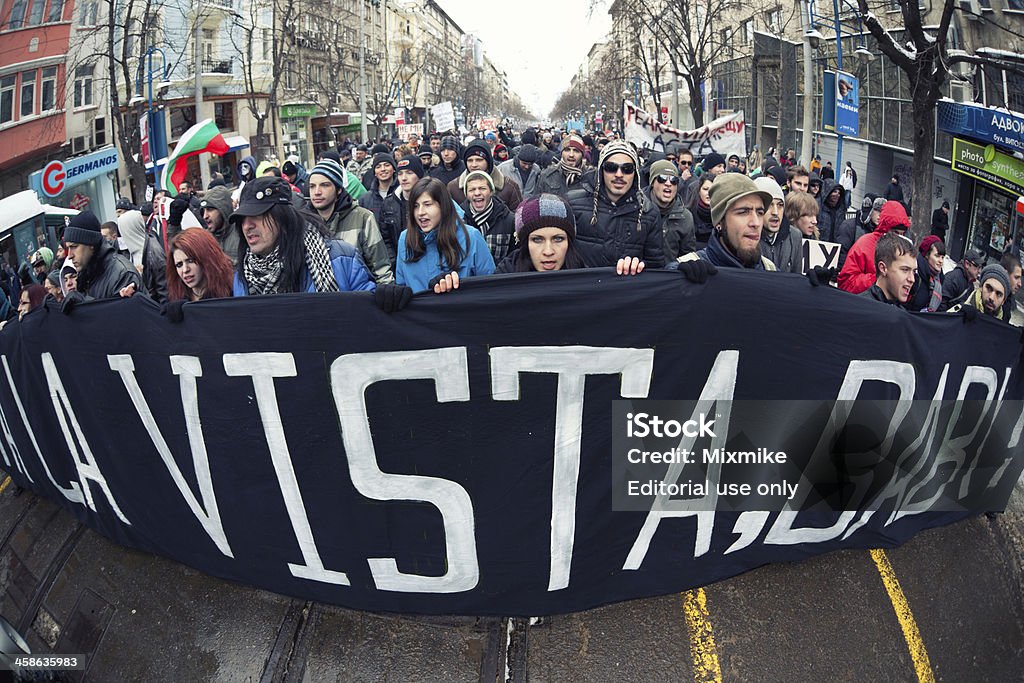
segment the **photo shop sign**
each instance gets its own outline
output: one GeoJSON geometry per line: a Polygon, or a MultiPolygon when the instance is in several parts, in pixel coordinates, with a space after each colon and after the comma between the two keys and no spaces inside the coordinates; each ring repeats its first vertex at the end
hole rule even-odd
{"type": "Polygon", "coordinates": [[[657,116],[643,110],[627,100],[624,104],[624,138],[641,149],[645,148],[666,152],[670,151],[675,152],[685,149],[691,150],[696,158],[702,157],[712,152],[716,152],[726,157],[734,153],[742,159],[746,159],[744,112],[740,111],[720,117],[697,129],[685,131],[677,129],[659,121],[657,116]]]}
{"type": "Polygon", "coordinates": [[[830,288],[811,288],[802,276],[722,270],[702,286],[661,270],[626,278],[598,269],[471,279],[449,296],[418,295],[406,310],[386,316],[366,293],[270,296],[186,304],[182,323],[171,323],[144,297],[86,303],[65,316],[51,303],[0,331],[0,463],[19,484],[62,505],[70,514],[117,543],[172,558],[205,572],[296,597],[367,610],[430,614],[529,615],[560,613],[704,585],[762,565],[841,549],[895,546],[922,530],[1003,506],[1022,471],[1020,331],[992,319],[908,312],[830,288]],[[655,448],[644,458],[646,504],[622,506],[616,467],[655,448]],[[645,416],[666,401],[675,417],[662,423],[645,416]],[[769,495],[753,503],[743,497],[745,481],[769,495]],[[689,464],[664,452],[703,454],[689,464]],[[900,403],[875,410],[873,400],[900,403]]]}

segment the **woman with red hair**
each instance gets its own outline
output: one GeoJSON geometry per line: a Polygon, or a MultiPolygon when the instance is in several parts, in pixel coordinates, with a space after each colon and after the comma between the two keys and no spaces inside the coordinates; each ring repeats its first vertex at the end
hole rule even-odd
{"type": "Polygon", "coordinates": [[[223,251],[216,240],[207,230],[200,228],[188,228],[175,235],[170,241],[168,248],[170,256],[167,263],[168,301],[178,300],[197,301],[206,299],[231,297],[232,293],[232,282],[234,270],[231,260],[223,251]]]}

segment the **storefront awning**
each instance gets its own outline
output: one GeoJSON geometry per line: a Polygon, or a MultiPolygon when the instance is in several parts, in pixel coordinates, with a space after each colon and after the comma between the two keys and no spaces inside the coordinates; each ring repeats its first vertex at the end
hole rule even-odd
{"type": "Polygon", "coordinates": [[[249,146],[249,143],[247,139],[241,136],[225,136],[225,140],[229,146],[229,152],[237,150],[249,146]]]}

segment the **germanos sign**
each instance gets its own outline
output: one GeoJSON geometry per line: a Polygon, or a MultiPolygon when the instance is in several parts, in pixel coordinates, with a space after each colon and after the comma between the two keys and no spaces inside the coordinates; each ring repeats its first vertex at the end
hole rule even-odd
{"type": "Polygon", "coordinates": [[[119,161],[118,153],[115,147],[111,146],[87,155],[66,161],[55,160],[50,162],[41,170],[30,175],[30,188],[48,197],[56,197],[63,193],[67,188],[76,186],[95,177],[113,172],[117,169],[119,161]]]}
{"type": "Polygon", "coordinates": [[[952,168],[956,171],[975,178],[1013,194],[1024,195],[1024,162],[1006,154],[997,151],[993,145],[983,146],[954,138],[952,168]]]}

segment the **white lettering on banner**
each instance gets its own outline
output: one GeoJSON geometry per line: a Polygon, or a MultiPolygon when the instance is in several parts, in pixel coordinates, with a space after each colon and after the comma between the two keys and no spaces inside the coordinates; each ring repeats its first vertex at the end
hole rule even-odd
{"type": "Polygon", "coordinates": [[[702,156],[712,152],[717,152],[723,155],[737,154],[742,158],[746,158],[745,125],[743,111],[723,116],[697,129],[685,131],[677,129],[659,121],[657,117],[641,109],[631,102],[626,101],[624,105],[624,138],[638,147],[664,150],[670,145],[682,149],[690,149],[696,156],[702,156]]]}
{"type": "Polygon", "coordinates": [[[554,444],[549,591],[561,590],[569,585],[575,533],[577,488],[579,476],[585,382],[587,375],[604,374],[621,374],[620,395],[626,398],[644,398],[648,395],[653,368],[654,350],[579,346],[561,347],[499,347],[491,349],[492,397],[496,400],[519,400],[519,374],[525,372],[558,374],[554,444]]]}
{"type": "Polygon", "coordinates": [[[119,507],[95,459],[90,446],[86,439],[50,353],[42,353],[41,359],[52,402],[69,450],[78,473],[86,505],[96,513],[97,509],[93,499],[92,488],[88,482],[92,480],[106,496],[111,507],[119,519],[126,525],[131,524],[119,507]],[[75,442],[76,436],[81,448],[81,454],[75,442]],[[68,419],[72,425],[69,429],[68,419]],[[70,430],[74,428],[74,436],[70,430]],[[68,415],[65,419],[65,409],[68,415]]]}
{"type": "Polygon", "coordinates": [[[294,471],[280,414],[274,382],[276,377],[293,377],[297,375],[293,357],[291,353],[241,353],[224,355],[223,360],[225,371],[228,376],[252,376],[257,402],[268,447],[288,513],[305,565],[288,563],[288,568],[294,577],[340,585],[351,585],[346,573],[325,569],[316,546],[294,471]]]}
{"type": "Polygon", "coordinates": [[[374,383],[389,380],[433,379],[438,403],[470,401],[467,351],[465,347],[439,349],[351,354],[338,357],[331,365],[331,382],[352,482],[358,492],[374,500],[422,501],[432,504],[441,514],[445,533],[446,573],[439,576],[426,576],[400,572],[395,558],[369,558],[368,562],[376,587],[381,590],[405,592],[450,593],[469,591],[478,586],[479,566],[475,538],[475,521],[472,500],[468,492],[458,483],[443,478],[387,473],[380,470],[377,461],[365,398],[366,389],[374,383]]]}
{"type": "Polygon", "coordinates": [[[841,247],[840,243],[834,243],[820,240],[806,239],[802,240],[802,265],[804,275],[816,266],[821,266],[827,268],[838,267],[841,247]]]}
{"type": "Polygon", "coordinates": [[[0,405],[0,427],[2,427],[4,438],[11,452],[11,459],[8,458],[6,450],[0,443],[0,452],[7,467],[11,467],[13,462],[13,466],[26,476],[29,481],[35,483],[35,481],[28,472],[17,445],[13,439],[5,412],[0,405]]]}
{"type": "Polygon", "coordinates": [[[965,371],[951,415],[947,423],[944,437],[939,444],[938,452],[932,460],[930,469],[925,478],[911,487],[902,505],[896,509],[890,519],[896,520],[909,515],[927,511],[942,495],[950,482],[949,478],[938,487],[932,497],[915,503],[913,498],[924,486],[934,486],[940,468],[946,464],[953,464],[954,468],[945,470],[947,477],[964,468],[967,455],[965,449],[975,438],[998,390],[998,375],[992,368],[977,366],[969,366],[965,371]],[[971,384],[980,384],[986,388],[986,399],[975,424],[969,433],[953,439],[953,434],[962,412],[963,402],[971,384]]]}
{"type": "Polygon", "coordinates": [[[71,481],[69,487],[64,487],[57,483],[51,471],[47,462],[43,457],[34,431],[30,423],[11,373],[6,355],[2,355],[0,359],[3,365],[7,381],[19,413],[36,454],[42,465],[47,478],[56,489],[70,502],[76,504],[84,504],[84,498],[81,488],[77,481],[71,481]]]}
{"type": "MultiPolygon", "coordinates": [[[[966,475],[961,482],[961,486],[958,494],[962,498],[968,495],[972,478],[975,471],[975,464],[979,458],[991,434],[1003,402],[1008,385],[1011,372],[1011,368],[1007,367],[1004,372],[1003,382],[999,391],[999,395],[996,401],[994,412],[985,435],[977,449],[973,450],[973,456],[970,461],[965,463],[966,475]]],[[[1012,458],[1004,462],[1004,464],[1000,469],[1007,467],[1012,458]]],[[[997,479],[993,479],[993,484],[997,479]]]]}
{"type": "MultiPolygon", "coordinates": [[[[845,424],[852,409],[852,403],[859,395],[862,385],[868,381],[878,381],[896,385],[900,395],[896,410],[889,422],[879,457],[884,457],[889,452],[899,424],[909,411],[916,383],[914,367],[908,363],[884,360],[850,361],[831,413],[827,428],[820,438],[816,452],[829,443],[845,424]]],[[[807,498],[807,488],[802,478],[797,488],[802,492],[795,498],[786,502],[764,540],[765,544],[788,545],[824,542],[840,536],[847,528],[857,514],[856,510],[845,510],[831,527],[793,527],[799,513],[795,509],[807,498]]]]}
{"type": "Polygon", "coordinates": [[[144,396],[136,378],[133,360],[130,355],[107,355],[110,368],[118,373],[134,405],[139,416],[171,477],[193,514],[220,551],[228,557],[234,557],[224,531],[211,478],[208,456],[199,416],[196,378],[203,375],[199,358],[188,356],[170,356],[170,363],[173,373],[180,376],[180,391],[183,411],[185,415],[195,474],[203,501],[201,506],[183,476],[157,424],[149,405],[144,396]]]}
{"type": "MultiPolygon", "coordinates": [[[[659,493],[623,565],[623,570],[636,570],[641,567],[655,533],[664,518],[696,517],[697,528],[694,557],[699,557],[710,550],[715,515],[714,510],[717,499],[717,484],[720,478],[722,465],[720,461],[708,465],[706,476],[709,492],[701,498],[682,500],[672,500],[668,494],[659,493]]],[[[724,447],[731,415],[731,404],[734,394],[738,371],[739,350],[722,350],[717,356],[702,390],[693,413],[694,418],[701,413],[710,413],[717,403],[719,410],[716,414],[719,435],[712,442],[712,447],[724,447]]],[[[663,480],[666,484],[679,483],[685,464],[677,462],[670,465],[663,480]]],[[[683,436],[678,445],[679,450],[693,451],[696,437],[683,436]]]]}

